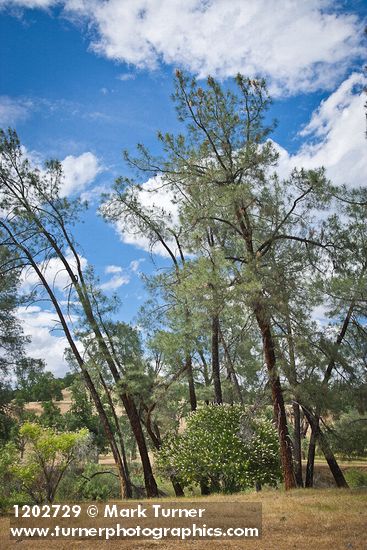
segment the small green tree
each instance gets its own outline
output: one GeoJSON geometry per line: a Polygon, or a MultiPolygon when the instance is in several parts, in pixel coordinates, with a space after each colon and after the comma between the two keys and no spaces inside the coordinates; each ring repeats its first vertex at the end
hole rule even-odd
{"type": "Polygon", "coordinates": [[[53,503],[58,486],[65,473],[72,463],[83,459],[88,453],[90,439],[88,431],[84,429],[74,433],[68,432],[58,433],[51,428],[47,428],[35,423],[24,423],[20,430],[20,435],[26,439],[27,449],[24,459],[21,463],[12,466],[11,471],[21,482],[24,491],[37,503],[47,502],[53,503]]]}
{"type": "Polygon", "coordinates": [[[353,410],[349,412],[342,414],[339,419],[335,422],[330,439],[331,446],[335,453],[339,454],[348,459],[367,457],[367,420],[366,415],[360,415],[357,411],[353,410]]]}
{"type": "Polygon", "coordinates": [[[168,477],[175,475],[183,486],[194,484],[205,485],[209,491],[234,492],[243,490],[257,483],[275,485],[280,478],[279,450],[276,431],[271,421],[255,416],[250,410],[246,410],[239,405],[208,405],[188,415],[185,432],[167,438],[157,456],[157,463],[162,474],[168,477]]]}

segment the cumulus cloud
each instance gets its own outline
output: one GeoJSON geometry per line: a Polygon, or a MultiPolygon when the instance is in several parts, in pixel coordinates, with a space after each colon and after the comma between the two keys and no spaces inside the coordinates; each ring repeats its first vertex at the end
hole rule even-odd
{"type": "MultiPolygon", "coordinates": [[[[59,258],[51,258],[48,262],[44,262],[39,265],[47,281],[55,291],[66,292],[70,283],[70,279],[68,274],[59,258]]],[[[21,287],[24,292],[30,291],[33,287],[39,283],[39,278],[33,269],[28,268],[23,270],[21,277],[21,287]]],[[[76,270],[75,261],[70,253],[66,254],[66,258],[73,270],[76,270]]],[[[80,259],[82,270],[87,266],[87,259],[81,256],[80,259]]]]}
{"type": "Polygon", "coordinates": [[[319,89],[331,89],[343,76],[350,63],[364,54],[362,46],[363,24],[355,14],[338,11],[338,4],[330,0],[309,0],[305,2],[290,0],[126,0],[10,0],[0,1],[0,6],[15,6],[29,8],[48,8],[60,3],[70,19],[87,21],[89,28],[94,27],[95,37],[91,46],[94,51],[110,59],[143,68],[154,69],[162,62],[182,67],[204,78],[209,74],[224,78],[240,72],[250,76],[264,75],[269,79],[274,94],[307,92],[319,89]]]}
{"type": "Polygon", "coordinates": [[[355,15],[337,12],[334,2],[330,0],[310,0],[306,2],[257,0],[136,0],[105,0],[74,0],[66,3],[66,9],[93,22],[97,33],[92,47],[96,52],[114,60],[125,62],[141,68],[155,69],[161,62],[181,66],[202,77],[212,74],[221,77],[234,76],[238,71],[248,75],[260,74],[268,77],[272,84],[273,91],[284,92],[309,91],[324,88],[329,90],[343,74],[352,59],[363,55],[361,46],[362,26],[355,15]]]}
{"type": "MultiPolygon", "coordinates": [[[[141,185],[138,194],[138,199],[143,208],[159,222],[163,216],[172,226],[176,225],[179,220],[178,207],[175,203],[172,191],[163,184],[162,176],[158,175],[151,178],[141,185]]],[[[152,243],[150,238],[143,233],[132,224],[123,220],[119,220],[113,224],[123,243],[132,245],[147,252],[152,252],[163,257],[169,257],[168,252],[160,242],[152,243]]],[[[166,239],[167,243],[174,252],[177,252],[177,244],[172,240],[166,239]]]]}
{"type": "Polygon", "coordinates": [[[55,333],[50,332],[57,326],[56,314],[49,310],[42,310],[39,306],[26,307],[19,308],[18,315],[23,327],[25,335],[30,336],[32,341],[26,346],[26,352],[30,357],[44,359],[47,366],[47,370],[51,370],[56,376],[62,376],[69,369],[64,357],[64,352],[68,345],[67,341],[65,336],[59,336],[55,333]]]}
{"type": "Polygon", "coordinates": [[[84,190],[87,185],[91,183],[102,170],[97,157],[92,152],[86,152],[76,157],[71,155],[67,156],[62,162],[64,177],[64,182],[60,192],[61,196],[67,196],[84,190]]]}
{"type": "Polygon", "coordinates": [[[100,287],[103,290],[108,291],[115,290],[124,285],[128,284],[130,281],[130,275],[127,270],[120,266],[114,265],[108,265],[105,269],[105,274],[112,275],[110,279],[104,283],[101,284],[100,287]]]}
{"type": "Polygon", "coordinates": [[[123,269],[121,266],[112,265],[108,265],[107,267],[106,265],[105,272],[107,274],[112,274],[121,273],[123,269]]]}
{"type": "Polygon", "coordinates": [[[105,267],[105,274],[112,275],[111,279],[104,283],[100,285],[100,289],[109,291],[111,290],[115,290],[120,287],[129,283],[133,274],[137,273],[139,266],[145,259],[139,259],[137,260],[132,260],[127,268],[120,266],[112,264],[105,267]]]}
{"type": "Polygon", "coordinates": [[[119,275],[115,274],[110,280],[100,285],[101,290],[115,290],[124,285],[128,284],[130,282],[130,278],[129,275],[125,274],[119,275]]]}
{"type": "Polygon", "coordinates": [[[338,89],[322,102],[312,115],[310,121],[299,134],[308,139],[296,154],[290,155],[281,145],[275,144],[280,154],[278,171],[282,177],[286,177],[294,167],[309,169],[324,166],[330,179],[336,184],[345,184],[349,186],[366,186],[367,160],[365,131],[366,131],[364,110],[365,96],[361,89],[366,85],[366,80],[362,74],[354,73],[340,85],[338,89]]]}
{"type": "Polygon", "coordinates": [[[0,0],[0,8],[5,7],[14,8],[43,9],[47,9],[61,3],[60,0],[0,0]]]}
{"type": "MultiPolygon", "coordinates": [[[[60,190],[60,196],[64,197],[72,195],[79,192],[82,200],[93,200],[102,192],[106,190],[106,186],[97,186],[91,190],[85,188],[93,182],[97,175],[104,170],[97,157],[92,152],[84,152],[78,156],[68,155],[61,162],[63,173],[63,179],[60,190]]],[[[22,155],[29,160],[33,169],[37,169],[44,174],[44,168],[45,156],[37,151],[29,151],[26,147],[22,146],[22,155]]]]}

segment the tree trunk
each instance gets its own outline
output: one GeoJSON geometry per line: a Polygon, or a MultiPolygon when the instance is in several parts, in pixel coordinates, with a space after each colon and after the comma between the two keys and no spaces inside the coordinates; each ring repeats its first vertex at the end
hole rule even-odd
{"type": "Polygon", "coordinates": [[[326,437],[322,432],[320,428],[320,418],[312,415],[310,411],[303,406],[303,410],[311,426],[311,438],[309,448],[309,454],[307,466],[306,487],[312,487],[313,483],[313,479],[314,461],[316,440],[318,439],[322,451],[328,464],[337,486],[341,488],[348,488],[348,484],[342,472],[330,447],[326,437]]]}
{"type": "Polygon", "coordinates": [[[227,369],[231,382],[233,386],[237,401],[242,405],[244,404],[240,386],[238,380],[229,350],[223,334],[219,326],[220,341],[221,340],[223,347],[227,365],[227,369]]]}
{"type": "Polygon", "coordinates": [[[202,480],[200,483],[201,495],[203,496],[208,495],[210,494],[210,490],[208,480],[202,480]]]}
{"type": "Polygon", "coordinates": [[[133,497],[131,481],[127,461],[124,442],[120,424],[116,413],[115,406],[112,399],[110,391],[101,373],[99,373],[99,377],[107,397],[112,415],[114,420],[116,430],[119,438],[122,461],[124,466],[125,474],[126,494],[123,498],[131,498],[133,497]]]}
{"type": "Polygon", "coordinates": [[[340,468],[330,447],[326,437],[320,429],[319,434],[319,441],[320,447],[326,459],[335,481],[337,487],[342,488],[347,488],[349,487],[343,473],[340,468]]]}
{"type": "Polygon", "coordinates": [[[211,340],[212,362],[213,383],[214,387],[214,393],[215,403],[220,404],[223,402],[221,385],[220,376],[219,348],[219,319],[217,315],[212,316],[212,336],[211,340]]]}
{"type": "Polygon", "coordinates": [[[129,419],[133,433],[137,443],[142,464],[144,475],[145,486],[148,498],[159,497],[158,488],[153,473],[147,447],[138,412],[134,401],[132,397],[125,393],[120,395],[129,419]]]}
{"type": "Polygon", "coordinates": [[[194,379],[193,375],[192,362],[192,358],[190,354],[187,354],[186,357],[185,361],[186,373],[187,378],[189,387],[189,395],[191,411],[195,411],[197,407],[197,400],[196,396],[194,379]]]}
{"type": "Polygon", "coordinates": [[[293,445],[294,451],[295,473],[296,482],[298,487],[303,487],[302,461],[301,440],[301,416],[299,403],[293,402],[294,424],[294,440],[293,445]]]}
{"type": "Polygon", "coordinates": [[[108,418],[93,382],[87,370],[82,366],[82,373],[87,387],[93,400],[95,406],[98,414],[103,426],[104,431],[109,443],[118,472],[120,483],[122,498],[130,498],[128,489],[129,483],[126,474],[125,467],[109,422],[108,418]]]}
{"type": "MultiPolygon", "coordinates": [[[[152,426],[151,417],[152,412],[155,408],[155,404],[148,409],[146,409],[147,413],[145,421],[145,425],[148,433],[151,438],[153,444],[158,451],[161,447],[162,443],[160,435],[158,430],[154,430],[152,426]]],[[[174,475],[171,475],[170,478],[176,496],[185,496],[184,491],[181,485],[174,475]]]]}
{"type": "Polygon", "coordinates": [[[314,479],[314,466],[315,454],[317,438],[317,432],[310,423],[311,432],[308,450],[307,464],[306,469],[306,473],[305,488],[312,488],[314,479]]]}
{"type": "Polygon", "coordinates": [[[276,372],[276,360],[274,348],[274,344],[269,323],[263,307],[261,303],[257,302],[254,306],[254,312],[262,335],[264,355],[271,386],[274,415],[278,431],[280,447],[280,455],[284,480],[285,488],[287,490],[297,487],[293,467],[291,440],[289,436],[284,401],[279,377],[276,372]]]}
{"type": "Polygon", "coordinates": [[[171,482],[175,492],[175,496],[178,497],[184,497],[185,495],[184,491],[181,485],[177,480],[174,475],[171,475],[170,478],[171,482]]]}

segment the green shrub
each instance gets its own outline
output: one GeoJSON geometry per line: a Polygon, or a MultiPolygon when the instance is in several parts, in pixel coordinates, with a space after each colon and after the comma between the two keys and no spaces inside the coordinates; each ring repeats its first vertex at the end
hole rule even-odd
{"type": "Polygon", "coordinates": [[[367,472],[361,471],[363,470],[354,469],[350,469],[345,472],[345,477],[348,483],[351,488],[366,487],[367,487],[367,472]]]}
{"type": "Polygon", "coordinates": [[[362,416],[356,411],[350,411],[350,412],[342,414],[339,419],[333,426],[333,432],[330,437],[330,439],[334,452],[344,457],[349,459],[367,456],[367,420],[366,415],[362,416]]]}
{"type": "Polygon", "coordinates": [[[35,503],[53,502],[60,482],[67,471],[73,463],[83,462],[90,449],[90,437],[88,431],[84,429],[77,432],[67,432],[59,433],[51,428],[47,428],[35,423],[25,422],[19,430],[20,435],[26,440],[27,450],[22,460],[16,460],[9,468],[10,473],[21,483],[21,492],[26,492],[35,503]]]}
{"type": "Polygon", "coordinates": [[[205,485],[209,492],[236,492],[251,487],[256,483],[275,485],[280,478],[279,456],[277,435],[272,423],[264,418],[255,417],[251,412],[238,405],[210,405],[189,414],[185,431],[181,434],[174,434],[166,439],[161,450],[156,454],[158,468],[165,477],[170,478],[173,474],[184,487],[194,484],[205,485]]]}
{"type": "Polygon", "coordinates": [[[119,498],[121,495],[119,480],[114,470],[104,466],[93,463],[87,464],[82,474],[78,477],[77,488],[80,499],[103,501],[112,498],[119,498]]]}

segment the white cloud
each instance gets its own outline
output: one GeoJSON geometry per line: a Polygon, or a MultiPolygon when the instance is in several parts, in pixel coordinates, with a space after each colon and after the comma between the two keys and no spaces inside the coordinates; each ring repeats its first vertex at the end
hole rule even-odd
{"type": "Polygon", "coordinates": [[[60,0],[0,0],[0,7],[7,7],[11,8],[13,7],[33,9],[46,9],[54,6],[60,4],[60,0]]]}
{"type": "Polygon", "coordinates": [[[105,272],[107,274],[111,274],[121,273],[123,269],[121,266],[112,265],[108,265],[107,267],[106,265],[105,272]]]}
{"type": "Polygon", "coordinates": [[[128,284],[130,281],[130,276],[127,274],[114,274],[110,280],[100,285],[101,290],[115,290],[124,285],[128,284]]]}
{"type": "Polygon", "coordinates": [[[66,157],[62,162],[64,177],[64,182],[60,192],[61,196],[67,196],[74,193],[82,191],[88,184],[92,182],[95,178],[102,170],[97,157],[92,152],[86,152],[76,157],[71,155],[66,157]]]}
{"type": "MultiPolygon", "coordinates": [[[[94,189],[83,191],[89,184],[93,182],[97,175],[104,170],[97,157],[92,152],[84,152],[78,156],[68,155],[61,162],[63,173],[63,179],[60,190],[60,196],[65,197],[77,193],[81,193],[82,200],[95,200],[96,196],[107,190],[107,187],[102,185],[93,187],[94,189]]],[[[23,156],[28,159],[33,169],[38,169],[41,173],[45,173],[43,168],[45,160],[45,156],[39,152],[35,151],[29,151],[25,146],[21,147],[23,156]]]]}
{"type": "Polygon", "coordinates": [[[310,121],[302,131],[301,135],[310,138],[295,155],[291,155],[283,148],[276,144],[280,154],[278,173],[285,178],[294,167],[310,169],[322,166],[326,168],[328,177],[336,184],[345,184],[349,186],[366,186],[367,162],[367,148],[364,106],[366,99],[365,94],[360,91],[356,93],[356,87],[360,90],[366,83],[366,79],[360,74],[354,73],[340,85],[338,89],[325,100],[321,104],[313,113],[310,121]]]}
{"type": "Polygon", "coordinates": [[[332,0],[285,1],[253,0],[137,0],[74,1],[66,2],[66,8],[71,13],[94,23],[97,33],[92,46],[95,51],[111,59],[128,63],[141,68],[155,69],[161,62],[181,66],[203,77],[209,74],[225,77],[232,76],[239,72],[249,75],[262,74],[270,79],[273,89],[284,92],[308,91],[325,88],[330,89],[338,81],[353,58],[363,55],[361,46],[363,27],[355,15],[337,12],[335,4],[332,0]]]}
{"type": "MultiPolygon", "coordinates": [[[[67,292],[69,288],[67,288],[70,283],[70,278],[60,259],[56,258],[51,258],[48,262],[44,262],[39,265],[47,281],[51,286],[54,289],[61,292],[67,292]]],[[[38,276],[32,268],[24,269],[21,275],[21,287],[24,292],[30,291],[34,286],[40,282],[38,276]]],[[[73,270],[76,270],[75,260],[73,258],[70,253],[66,254],[66,258],[73,270]]],[[[87,261],[82,255],[80,258],[82,269],[86,268],[87,261]]]]}
{"type": "MultiPolygon", "coordinates": [[[[173,200],[173,193],[163,182],[162,177],[159,175],[151,178],[142,184],[137,194],[139,201],[146,211],[159,223],[162,217],[170,221],[173,227],[179,220],[177,204],[173,200]]],[[[132,245],[147,252],[152,252],[163,257],[169,257],[168,252],[160,242],[155,242],[152,248],[150,239],[141,231],[132,224],[125,221],[127,220],[118,220],[114,225],[123,243],[132,245]]],[[[167,243],[175,253],[178,252],[174,240],[166,239],[167,243]]]]}
{"type": "Polygon", "coordinates": [[[116,290],[120,287],[129,283],[130,281],[130,275],[127,270],[120,266],[114,265],[107,265],[105,268],[105,274],[110,274],[112,275],[111,279],[104,283],[100,285],[100,288],[105,291],[116,290]]]}
{"type": "Polygon", "coordinates": [[[107,265],[105,268],[105,274],[113,275],[110,280],[100,285],[101,290],[115,290],[120,287],[129,283],[131,279],[131,275],[137,272],[140,264],[145,260],[143,259],[136,260],[132,260],[127,268],[123,268],[122,266],[114,265],[107,265]]]}
{"type": "Polygon", "coordinates": [[[0,126],[12,126],[16,123],[27,118],[31,109],[32,109],[33,105],[30,100],[16,99],[6,96],[0,96],[0,126]]]}
{"type": "Polygon", "coordinates": [[[22,323],[25,335],[31,336],[31,341],[26,347],[26,353],[31,357],[45,360],[47,370],[51,370],[56,376],[62,376],[69,368],[64,358],[64,350],[69,346],[65,336],[57,336],[55,332],[53,335],[50,331],[55,328],[57,320],[56,314],[48,310],[43,310],[37,306],[33,306],[28,308],[22,307],[18,309],[18,316],[22,323]]]}
{"type": "Polygon", "coordinates": [[[261,74],[269,79],[273,92],[279,93],[331,89],[342,78],[351,62],[364,55],[362,44],[363,24],[355,14],[338,11],[338,4],[332,0],[308,0],[304,2],[293,0],[73,0],[0,0],[0,6],[7,7],[49,8],[58,4],[63,5],[65,13],[73,19],[85,20],[96,29],[92,49],[108,58],[133,65],[139,68],[155,69],[162,62],[186,68],[203,78],[209,74],[221,77],[234,76],[238,71],[250,76],[261,74]]]}

